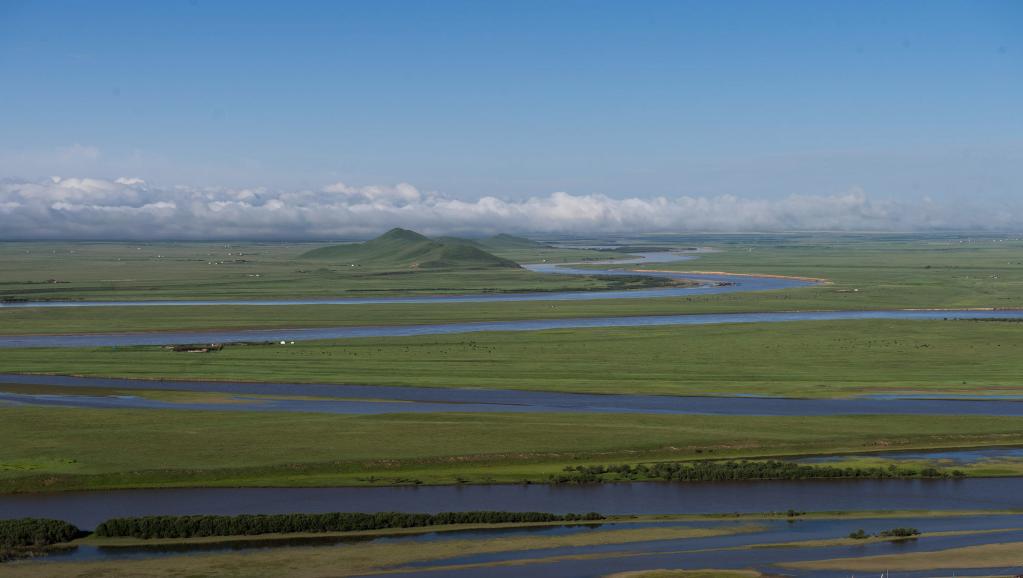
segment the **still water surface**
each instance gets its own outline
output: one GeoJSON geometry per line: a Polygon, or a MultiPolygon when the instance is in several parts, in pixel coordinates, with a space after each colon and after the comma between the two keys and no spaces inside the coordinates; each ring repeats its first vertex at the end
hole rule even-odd
{"type": "Polygon", "coordinates": [[[405,326],[373,326],[217,331],[190,331],[49,335],[0,335],[0,348],[53,347],[98,347],[252,341],[302,341],[352,338],[458,334],[480,332],[536,331],[553,329],[755,323],[871,319],[937,320],[946,319],[1023,319],[1023,310],[877,310],[873,311],[813,311],[612,317],[605,317],[429,324],[405,326]]]}
{"type": "Polygon", "coordinates": [[[526,485],[407,486],[316,488],[200,488],[123,490],[0,495],[0,510],[5,518],[44,517],[64,519],[88,529],[105,519],[120,516],[360,511],[365,512],[390,511],[425,512],[483,510],[544,511],[559,513],[596,511],[606,514],[690,514],[785,511],[791,508],[806,511],[897,509],[955,510],[970,509],[1023,509],[1023,478],[970,478],[943,480],[837,480],[698,483],[633,483],[572,486],[526,485]]]}
{"type": "Polygon", "coordinates": [[[936,399],[918,398],[896,399],[855,398],[841,399],[810,399],[763,397],[731,397],[581,394],[538,391],[284,383],[152,380],[34,375],[0,374],[0,383],[58,386],[67,389],[67,394],[38,394],[3,392],[0,386],[0,401],[22,404],[98,408],[170,409],[234,411],[283,411],[352,414],[370,414],[424,412],[532,412],[756,415],[767,416],[881,414],[1023,416],[1023,401],[995,399],[936,399]],[[181,403],[156,400],[133,395],[75,395],[75,388],[104,388],[114,390],[169,390],[230,394],[241,403],[181,403]],[[318,399],[274,399],[274,396],[310,396],[318,399]]]}

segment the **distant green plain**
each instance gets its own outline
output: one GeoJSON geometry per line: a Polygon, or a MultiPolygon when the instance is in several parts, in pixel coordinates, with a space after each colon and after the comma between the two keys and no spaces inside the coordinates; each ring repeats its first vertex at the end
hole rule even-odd
{"type": "MultiPolygon", "coordinates": [[[[615,282],[558,275],[543,275],[520,269],[488,268],[462,270],[396,268],[385,266],[353,266],[349,263],[301,259],[299,255],[323,243],[164,243],[142,244],[112,243],[18,243],[0,243],[0,298],[39,300],[136,300],[273,299],[410,294],[440,294],[500,291],[504,292],[602,289],[615,282]]],[[[513,249],[500,254],[518,260],[560,262],[624,257],[619,253],[554,248],[533,250],[513,249]]]]}
{"type": "MultiPolygon", "coordinates": [[[[900,237],[730,236],[679,239],[661,244],[665,249],[711,243],[723,250],[691,260],[648,268],[788,275],[827,279],[829,284],[783,290],[649,299],[524,302],[343,305],[331,306],[189,306],[109,309],[0,309],[0,333],[59,333],[193,329],[264,328],[412,324],[446,322],[723,312],[924,308],[1023,308],[1023,242],[992,237],[977,239],[909,235],[900,237]]],[[[523,270],[491,269],[461,271],[381,270],[299,262],[296,255],[315,245],[262,245],[158,244],[135,247],[116,244],[60,244],[11,243],[0,245],[0,297],[39,299],[207,299],[446,294],[461,293],[608,289],[622,286],[606,279],[537,274],[523,270]],[[207,265],[214,256],[217,260],[238,258],[248,262],[207,265]],[[48,278],[69,283],[45,283],[48,278]]],[[[526,262],[605,259],[623,254],[579,249],[498,251],[500,256],[526,262]]]]}
{"type": "MultiPolygon", "coordinates": [[[[1023,444],[1023,418],[976,416],[909,416],[753,417],[605,414],[401,414],[367,416],[286,413],[0,407],[0,492],[114,488],[196,486],[312,486],[514,482],[540,481],[570,464],[635,463],[639,461],[747,457],[943,447],[1023,444]]],[[[989,474],[1019,473],[1010,468],[989,474]]]]}

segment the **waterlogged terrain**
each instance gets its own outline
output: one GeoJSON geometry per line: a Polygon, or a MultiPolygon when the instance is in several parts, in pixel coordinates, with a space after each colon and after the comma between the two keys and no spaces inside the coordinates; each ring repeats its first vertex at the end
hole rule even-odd
{"type": "Polygon", "coordinates": [[[820,480],[669,483],[658,482],[581,485],[505,484],[489,485],[307,488],[196,488],[119,490],[0,495],[0,509],[10,517],[39,517],[63,519],[87,529],[108,518],[121,516],[267,513],[355,511],[433,512],[455,510],[543,511],[557,513],[596,511],[606,515],[672,514],[728,514],[738,512],[782,512],[794,508],[802,511],[939,510],[1023,510],[1023,478],[965,478],[957,479],[820,480]]]}
{"type": "MultiPolygon", "coordinates": [[[[363,511],[435,512],[448,510],[597,511],[611,516],[718,515],[717,519],[607,521],[599,524],[413,533],[408,535],[271,537],[198,543],[116,544],[90,539],[41,560],[4,565],[13,576],[140,575],[202,574],[212,568],[250,568],[252,575],[272,575],[295,558],[345,576],[385,569],[403,574],[476,578],[522,575],[524,567],[540,576],[579,577],[657,568],[747,569],[796,576],[849,576],[841,561],[813,567],[798,564],[832,559],[913,554],[1023,542],[1023,478],[974,478],[950,479],[836,479],[832,480],[665,483],[659,482],[580,485],[498,485],[333,487],[329,488],[195,488],[79,491],[0,495],[0,510],[5,518],[38,517],[65,519],[86,529],[115,516],[363,511]],[[846,537],[862,528],[869,534],[896,527],[914,527],[923,534],[908,540],[852,539],[846,537]],[[381,553],[377,566],[345,566],[366,552],[381,553]],[[942,515],[877,515],[879,510],[942,510],[942,515]],[[863,512],[853,516],[803,516],[797,512],[836,511],[863,512]],[[735,512],[787,512],[794,515],[728,517],[735,512]]],[[[441,387],[404,387],[228,381],[179,381],[0,375],[0,405],[82,408],[381,415],[386,414],[677,414],[731,416],[840,416],[844,415],[1023,416],[1023,399],[1013,395],[869,396],[834,399],[612,395],[441,387]]],[[[96,347],[435,335],[496,331],[871,319],[1023,319],[1021,310],[896,309],[875,311],[792,311],[667,315],[288,329],[0,336],[0,347],[96,347]]],[[[529,266],[534,273],[621,276],[647,275],[680,281],[678,286],[616,291],[571,291],[362,298],[6,302],[7,308],[324,305],[464,303],[633,299],[766,291],[818,284],[807,278],[633,271],[626,266],[650,267],[695,258],[695,254],[645,253],[639,259],[572,266],[545,264],[529,266]]],[[[970,466],[1023,458],[1019,447],[853,453],[803,458],[808,463],[901,461],[970,466]]],[[[898,576],[933,576],[937,570],[976,575],[1015,573],[1015,567],[953,565],[899,572],[898,576]]]]}
{"type": "MultiPolygon", "coordinates": [[[[1004,512],[983,514],[974,512],[922,514],[904,513],[890,515],[755,515],[677,520],[614,519],[592,524],[476,529],[352,536],[335,535],[255,536],[238,539],[175,540],[85,540],[40,561],[9,565],[15,576],[19,570],[32,570],[43,576],[94,571],[106,562],[126,575],[141,568],[135,564],[157,563],[168,568],[207,564],[275,562],[289,557],[307,560],[334,559],[331,575],[359,575],[358,556],[380,557],[374,568],[403,574],[457,577],[520,576],[524,567],[547,577],[583,577],[654,568],[696,568],[747,569],[796,576],[844,576],[841,570],[811,570],[792,568],[789,564],[846,557],[902,555],[1023,541],[1023,514],[1004,512]],[[889,540],[876,538],[852,539],[848,535],[861,531],[870,537],[890,528],[913,528],[921,533],[913,539],[889,540]],[[404,552],[403,560],[390,559],[394,552],[404,552]],[[189,560],[190,553],[204,556],[189,560]]],[[[976,571],[960,571],[958,575],[991,575],[976,571]]],[[[900,576],[927,576],[932,574],[899,572],[900,576]]]]}
{"type": "Polygon", "coordinates": [[[465,323],[431,324],[403,326],[311,328],[306,329],[179,332],[155,332],[151,333],[0,336],[0,348],[62,347],[67,348],[184,344],[200,342],[285,341],[300,341],[371,337],[394,337],[424,335],[443,335],[482,332],[507,331],[539,331],[552,329],[716,324],[735,323],[774,323],[794,321],[813,321],[875,319],[933,320],[938,319],[1023,319],[1023,310],[893,310],[889,311],[814,311],[718,314],[695,314],[660,316],[604,317],[465,323]]]}
{"type": "Polygon", "coordinates": [[[285,383],[153,380],[34,375],[0,374],[0,402],[32,405],[95,408],[176,409],[238,411],[271,411],[364,414],[455,412],[471,413],[530,412],[677,414],[787,416],[865,415],[870,414],[1023,416],[1023,401],[973,399],[885,398],[800,399],[794,398],[625,395],[601,395],[535,391],[285,383]],[[228,400],[219,402],[193,401],[175,401],[132,394],[133,390],[163,392],[170,391],[228,394],[228,400]],[[32,386],[45,386],[44,393],[32,393],[32,386]]]}

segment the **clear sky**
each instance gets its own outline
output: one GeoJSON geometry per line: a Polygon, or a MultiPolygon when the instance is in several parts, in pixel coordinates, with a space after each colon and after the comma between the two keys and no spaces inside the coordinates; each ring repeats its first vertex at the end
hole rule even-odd
{"type": "Polygon", "coordinates": [[[858,190],[872,198],[1002,202],[1023,193],[1023,1],[618,1],[336,1],[2,1],[0,5],[0,179],[37,179],[53,175],[110,179],[130,176],[166,186],[319,189],[337,181],[360,187],[405,182],[455,199],[472,200],[487,195],[514,200],[560,192],[635,198],[727,195],[770,200],[795,195],[839,195],[858,190]]]}

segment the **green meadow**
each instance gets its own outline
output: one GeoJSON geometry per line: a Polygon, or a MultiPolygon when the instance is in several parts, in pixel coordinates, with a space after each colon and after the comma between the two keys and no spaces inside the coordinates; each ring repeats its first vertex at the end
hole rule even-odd
{"type": "Polygon", "coordinates": [[[800,455],[884,450],[1023,444],[1023,418],[944,416],[740,417],[618,414],[394,414],[373,416],[289,413],[0,407],[0,492],[32,492],[79,489],[210,486],[304,486],[540,482],[568,465],[800,455]]]}
{"type": "Polygon", "coordinates": [[[746,243],[741,240],[722,246],[726,250],[705,254],[695,261],[667,264],[655,268],[669,270],[694,270],[801,276],[825,279],[831,283],[824,287],[787,291],[798,303],[793,309],[821,308],[834,309],[994,307],[999,308],[1023,308],[1023,240],[1007,236],[949,237],[907,236],[881,240],[876,236],[857,237],[797,237],[786,239],[779,237],[764,243],[746,243]]]}
{"type": "Polygon", "coordinates": [[[274,381],[524,389],[615,394],[710,395],[753,394],[812,397],[843,397],[875,393],[987,394],[1023,392],[1023,323],[1002,321],[931,320],[852,320],[618,328],[605,328],[314,341],[283,345],[229,346],[220,351],[203,354],[182,353],[154,346],[75,349],[9,349],[0,356],[0,371],[145,378],[274,381]]]}

